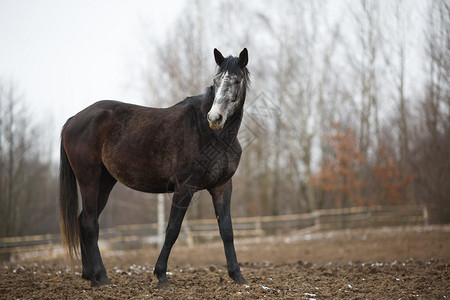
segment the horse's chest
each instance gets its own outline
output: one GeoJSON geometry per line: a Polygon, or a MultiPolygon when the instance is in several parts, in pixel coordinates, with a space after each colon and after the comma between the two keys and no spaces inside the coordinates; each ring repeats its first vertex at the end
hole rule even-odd
{"type": "Polygon", "coordinates": [[[195,159],[196,169],[207,181],[211,183],[215,183],[219,181],[225,181],[231,178],[234,174],[238,166],[241,154],[240,151],[235,151],[231,148],[225,149],[229,151],[226,151],[216,148],[214,144],[212,144],[207,147],[205,147],[195,159]]]}

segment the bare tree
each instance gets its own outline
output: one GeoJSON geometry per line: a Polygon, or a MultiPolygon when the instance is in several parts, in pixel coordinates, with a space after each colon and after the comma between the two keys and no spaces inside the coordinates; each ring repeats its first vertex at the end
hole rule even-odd
{"type": "Polygon", "coordinates": [[[398,125],[398,134],[399,158],[400,162],[407,164],[409,160],[410,136],[410,126],[408,125],[410,101],[407,98],[406,91],[407,71],[408,33],[408,27],[411,25],[409,17],[412,12],[403,0],[397,0],[393,5],[393,18],[394,20],[391,33],[393,37],[391,40],[391,47],[382,49],[390,53],[384,53],[385,59],[390,67],[390,78],[395,86],[393,94],[394,101],[397,103],[398,125]]]}
{"type": "Polygon", "coordinates": [[[425,103],[425,109],[426,128],[432,137],[437,137],[438,133],[450,125],[450,53],[450,9],[447,1],[442,0],[440,1],[430,1],[426,31],[426,39],[425,48],[428,78],[427,81],[425,103]]]}
{"type": "Polygon", "coordinates": [[[359,123],[359,132],[358,136],[360,149],[363,155],[368,157],[370,150],[373,154],[380,143],[380,123],[379,83],[381,52],[382,33],[380,29],[381,18],[379,6],[379,2],[368,0],[360,0],[359,5],[352,8],[352,13],[355,21],[354,28],[357,38],[356,42],[349,39],[347,46],[346,44],[348,61],[353,71],[352,72],[355,77],[355,81],[359,81],[359,90],[354,90],[352,96],[355,100],[356,107],[358,107],[359,123]]]}
{"type": "Polygon", "coordinates": [[[40,132],[39,127],[33,125],[33,120],[26,107],[26,103],[17,95],[16,89],[13,84],[7,85],[0,82],[0,204],[1,208],[0,229],[0,236],[20,235],[26,232],[35,232],[39,230],[52,230],[52,219],[55,230],[57,228],[56,219],[56,211],[53,204],[55,193],[51,190],[54,185],[49,156],[44,155],[40,150],[40,132]],[[40,225],[33,224],[34,221],[39,221],[40,225]]]}
{"type": "Polygon", "coordinates": [[[431,1],[429,5],[425,35],[426,41],[425,45],[426,63],[425,71],[428,76],[425,86],[425,94],[419,112],[420,122],[417,127],[413,153],[413,166],[418,176],[416,190],[421,200],[428,205],[434,222],[446,223],[450,221],[450,190],[448,182],[450,182],[450,153],[449,149],[450,133],[450,40],[450,9],[447,1],[431,1]]]}

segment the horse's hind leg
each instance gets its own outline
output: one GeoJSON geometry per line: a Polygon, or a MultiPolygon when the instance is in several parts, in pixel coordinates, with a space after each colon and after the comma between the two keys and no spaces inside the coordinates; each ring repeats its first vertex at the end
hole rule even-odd
{"type": "Polygon", "coordinates": [[[82,277],[91,281],[92,286],[109,283],[105,268],[103,264],[100,252],[98,246],[98,240],[99,230],[98,217],[105,206],[110,192],[116,182],[103,167],[103,171],[96,170],[90,174],[95,175],[89,183],[85,180],[80,185],[80,189],[83,205],[83,209],[79,217],[81,237],[81,248],[83,268],[83,272],[82,277]]]}

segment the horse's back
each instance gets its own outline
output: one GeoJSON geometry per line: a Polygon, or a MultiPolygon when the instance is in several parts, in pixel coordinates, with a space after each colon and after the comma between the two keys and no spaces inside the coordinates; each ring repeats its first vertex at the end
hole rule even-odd
{"type": "Polygon", "coordinates": [[[119,107],[126,110],[132,111],[134,109],[117,101],[102,100],[95,103],[84,109],[69,119],[64,126],[61,133],[62,142],[67,151],[70,144],[75,144],[79,145],[88,143],[93,146],[98,146],[98,144],[105,131],[110,131],[114,126],[115,110],[119,107]]]}
{"type": "Polygon", "coordinates": [[[103,122],[107,120],[114,115],[114,111],[118,110],[132,111],[136,105],[127,104],[122,102],[111,100],[103,100],[94,103],[79,112],[68,120],[63,128],[63,132],[67,130],[74,130],[80,128],[85,129],[90,126],[96,126],[103,122]]]}

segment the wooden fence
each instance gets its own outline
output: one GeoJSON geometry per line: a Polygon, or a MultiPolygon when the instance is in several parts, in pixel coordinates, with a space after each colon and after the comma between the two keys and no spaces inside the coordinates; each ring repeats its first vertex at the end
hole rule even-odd
{"type": "MultiPolygon", "coordinates": [[[[373,207],[356,207],[339,209],[317,210],[310,213],[275,216],[268,216],[233,218],[234,237],[251,237],[289,233],[295,232],[299,234],[307,232],[322,230],[353,228],[366,228],[388,226],[415,225],[428,225],[428,214],[426,206],[377,206],[373,207]]],[[[158,223],[146,224],[126,225],[100,230],[100,240],[106,243],[110,249],[125,249],[138,248],[148,245],[157,245],[158,241],[157,231],[158,223]]],[[[50,249],[60,242],[60,234],[0,238],[0,258],[8,259],[12,252],[36,249],[50,249]]],[[[214,240],[220,238],[216,219],[201,219],[199,220],[185,220],[183,224],[180,239],[189,244],[214,240]]]]}

